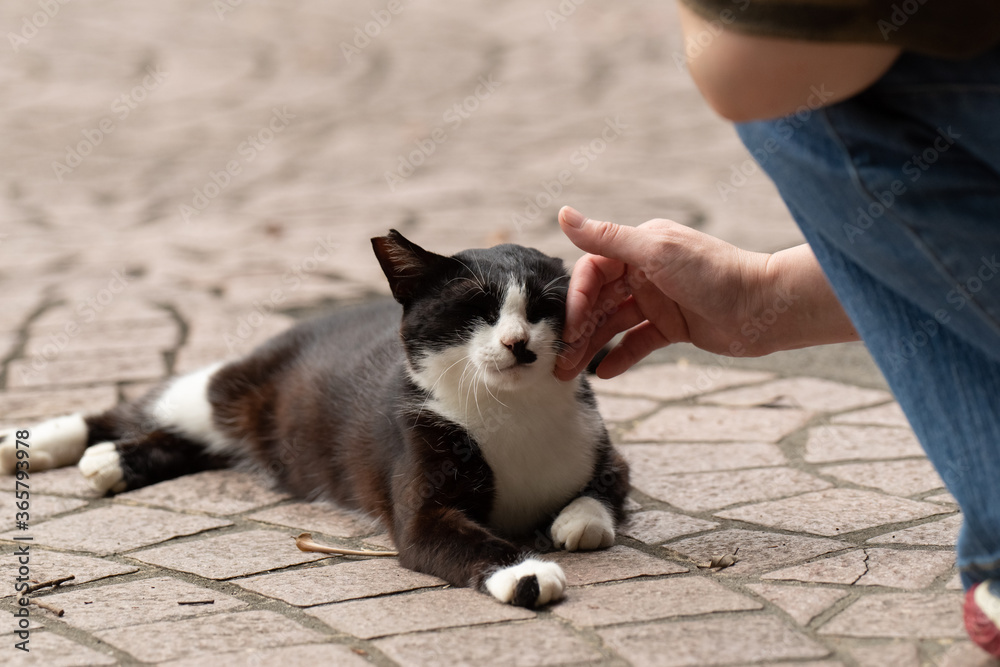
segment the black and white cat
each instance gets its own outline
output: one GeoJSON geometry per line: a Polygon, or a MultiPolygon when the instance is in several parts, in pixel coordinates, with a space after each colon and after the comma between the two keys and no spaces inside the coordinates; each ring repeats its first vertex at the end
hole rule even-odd
{"type": "MultiPolygon", "coordinates": [[[[560,350],[568,276],[561,261],[516,244],[464,251],[449,258],[426,251],[394,231],[371,242],[396,300],[362,306],[299,325],[265,343],[243,359],[171,379],[144,398],[93,416],[72,415],[44,422],[31,431],[30,458],[32,471],[74,463],[99,491],[121,492],[202,470],[249,463],[272,474],[280,487],[307,499],[326,498],[382,519],[394,538],[402,566],[492,594],[501,601],[531,607],[561,598],[567,581],[559,565],[536,557],[540,545],[572,550],[612,546],[628,488],[628,466],[611,445],[586,379],[562,382],[552,374],[560,350]]],[[[13,436],[0,443],[0,471],[14,470],[13,436]]]]}

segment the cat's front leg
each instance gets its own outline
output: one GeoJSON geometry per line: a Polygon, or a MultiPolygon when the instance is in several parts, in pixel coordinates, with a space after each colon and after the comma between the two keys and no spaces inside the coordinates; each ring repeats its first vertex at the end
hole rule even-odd
{"type": "Polygon", "coordinates": [[[552,525],[550,531],[554,546],[568,551],[601,549],[613,546],[615,539],[615,525],[613,515],[603,503],[590,496],[580,496],[567,505],[560,513],[552,525]]]}
{"type": "Polygon", "coordinates": [[[486,590],[500,601],[530,608],[546,604],[562,598],[566,585],[566,577],[562,569],[558,564],[529,557],[514,565],[501,568],[489,576],[483,584],[486,590]]]}
{"type": "Polygon", "coordinates": [[[469,586],[491,595],[501,602],[529,608],[537,607],[562,598],[566,587],[566,577],[559,565],[539,559],[497,536],[456,508],[435,507],[425,504],[414,513],[397,512],[396,533],[400,564],[409,569],[437,576],[457,586],[469,586]]]}
{"type": "Polygon", "coordinates": [[[624,504],[629,488],[629,472],[627,463],[611,446],[605,434],[605,441],[599,452],[594,476],[582,494],[565,506],[551,525],[550,533],[554,546],[568,551],[601,549],[614,545],[616,524],[624,518],[624,504]]]}

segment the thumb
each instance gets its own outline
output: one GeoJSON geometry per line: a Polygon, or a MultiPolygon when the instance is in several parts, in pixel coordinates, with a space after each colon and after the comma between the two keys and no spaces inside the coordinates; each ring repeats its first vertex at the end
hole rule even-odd
{"type": "Polygon", "coordinates": [[[641,266],[649,260],[649,249],[641,231],[633,227],[607,222],[591,220],[569,206],[564,206],[559,212],[558,218],[562,231],[577,247],[591,254],[603,256],[629,264],[641,266]]]}

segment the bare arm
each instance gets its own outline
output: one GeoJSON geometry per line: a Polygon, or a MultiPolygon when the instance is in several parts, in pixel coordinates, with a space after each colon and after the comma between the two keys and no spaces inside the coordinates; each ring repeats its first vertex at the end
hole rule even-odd
{"type": "Polygon", "coordinates": [[[715,36],[705,20],[680,3],[679,10],[685,42],[706,33],[715,37],[694,57],[689,57],[687,63],[692,78],[706,100],[720,116],[736,122],[781,117],[807,106],[816,107],[841,101],[865,89],[883,75],[901,53],[897,47],[873,44],[824,43],[760,37],[737,32],[726,26],[715,36]]]}

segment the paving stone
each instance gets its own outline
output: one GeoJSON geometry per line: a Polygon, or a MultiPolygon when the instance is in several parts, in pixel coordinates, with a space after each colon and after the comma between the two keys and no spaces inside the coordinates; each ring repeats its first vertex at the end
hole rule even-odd
{"type": "Polygon", "coordinates": [[[273,491],[271,483],[261,475],[233,470],[212,470],[184,476],[118,495],[115,499],[165,507],[178,510],[197,511],[221,515],[236,514],[275,503],[290,497],[290,495],[273,491]]]}
{"type": "Polygon", "coordinates": [[[606,550],[587,552],[567,552],[563,551],[547,554],[546,559],[559,563],[564,570],[569,586],[579,586],[618,580],[623,580],[640,577],[684,573],[690,571],[687,567],[649,555],[637,550],[621,545],[616,545],[606,550]]]}
{"type": "MultiPolygon", "coordinates": [[[[57,590],[66,590],[80,584],[105,578],[139,571],[137,567],[101,559],[46,550],[32,545],[30,549],[30,580],[34,583],[42,582],[73,575],[75,579],[60,586],[57,590]]],[[[14,559],[2,559],[0,563],[0,581],[14,581],[18,567],[14,559]]],[[[14,595],[4,586],[0,591],[0,598],[14,595]]],[[[5,554],[11,545],[5,543],[4,548],[5,554]]]]}
{"type": "Polygon", "coordinates": [[[942,506],[888,496],[874,492],[835,488],[780,500],[765,502],[717,512],[716,516],[744,521],[766,526],[827,536],[834,536],[886,524],[916,520],[947,512],[942,506]]]}
{"type": "MultiPolygon", "coordinates": [[[[87,505],[88,501],[76,498],[52,496],[31,492],[29,500],[29,526],[33,526],[46,518],[81,508],[87,505]]],[[[2,511],[0,515],[0,530],[7,531],[14,529],[16,525],[15,520],[15,514],[19,511],[15,504],[18,499],[11,493],[0,504],[2,511]]]]}
{"type": "Polygon", "coordinates": [[[253,520],[295,528],[300,531],[319,533],[340,537],[354,537],[371,534],[377,527],[376,522],[339,508],[331,504],[318,501],[314,503],[297,502],[285,504],[257,512],[246,517],[253,520]]]}
{"type": "Polygon", "coordinates": [[[925,456],[922,448],[911,430],[907,429],[869,426],[825,425],[809,429],[804,460],[810,463],[822,463],[853,460],[887,459],[925,456]]]}
{"type": "Polygon", "coordinates": [[[736,667],[845,667],[843,662],[827,660],[821,660],[817,661],[811,660],[806,662],[797,661],[774,663],[769,662],[761,663],[744,663],[736,665],[736,667]]]}
{"type": "Polygon", "coordinates": [[[868,569],[867,554],[864,550],[856,550],[849,553],[833,556],[814,562],[782,569],[762,575],[760,579],[771,580],[798,581],[812,583],[822,583],[853,584],[865,575],[868,569]]]}
{"type": "Polygon", "coordinates": [[[711,561],[713,557],[735,553],[738,560],[736,564],[718,572],[724,576],[765,572],[787,564],[804,561],[820,555],[842,550],[852,545],[841,541],[796,535],[787,535],[738,529],[730,529],[690,538],[669,544],[666,548],[680,553],[700,563],[711,561]]]}
{"type": "Polygon", "coordinates": [[[78,303],[57,305],[48,309],[32,322],[31,332],[40,333],[65,332],[66,324],[72,321],[79,321],[80,330],[76,337],[92,332],[102,333],[137,326],[147,327],[162,326],[174,326],[174,321],[170,314],[140,299],[116,298],[112,303],[104,304],[99,312],[95,309],[86,309],[78,303]]]}
{"type": "Polygon", "coordinates": [[[597,400],[600,413],[605,420],[611,422],[624,422],[631,421],[654,410],[658,406],[657,402],[645,399],[635,398],[627,398],[605,395],[598,395],[597,400]]]}
{"type": "Polygon", "coordinates": [[[642,505],[638,502],[635,499],[632,495],[627,496],[623,505],[623,510],[627,513],[639,511],[642,509],[642,505]]]}
{"type": "Polygon", "coordinates": [[[124,384],[119,388],[124,401],[134,401],[144,397],[152,390],[161,386],[162,382],[158,381],[153,381],[149,382],[136,382],[124,384]]]}
{"type": "Polygon", "coordinates": [[[822,658],[829,654],[829,650],[800,633],[790,629],[775,618],[755,614],[724,618],[716,618],[668,623],[655,623],[602,629],[597,632],[609,645],[636,667],[694,667],[729,664],[740,661],[757,662],[767,660],[822,658]]]}
{"type": "Polygon", "coordinates": [[[286,665],[290,667],[301,665],[329,665],[339,667],[370,667],[371,663],[347,646],[326,643],[263,649],[252,649],[230,653],[205,655],[161,663],[162,667],[261,667],[269,665],[286,665]]]}
{"type": "Polygon", "coordinates": [[[924,498],[924,500],[931,502],[943,503],[944,504],[958,505],[957,501],[951,493],[946,491],[941,493],[931,495],[924,498]]]}
{"type": "Polygon", "coordinates": [[[219,580],[259,573],[323,559],[328,555],[300,551],[295,545],[291,535],[263,530],[253,530],[244,532],[234,533],[150,549],[131,554],[130,557],[144,562],[209,578],[219,580]]]}
{"type": "Polygon", "coordinates": [[[952,568],[955,558],[952,551],[921,551],[868,548],[781,570],[762,575],[761,579],[791,580],[815,583],[827,583],[866,586],[882,586],[907,589],[920,589],[928,586],[952,568]]]}
{"type": "Polygon", "coordinates": [[[13,351],[19,339],[19,335],[15,332],[11,332],[0,332],[0,358],[6,359],[13,351]]]}
{"type": "Polygon", "coordinates": [[[66,324],[34,327],[31,336],[25,344],[24,356],[46,358],[46,352],[50,358],[52,350],[58,350],[60,354],[71,355],[76,352],[83,351],[90,352],[98,350],[113,351],[136,348],[149,348],[167,351],[176,345],[178,336],[177,324],[170,319],[158,318],[150,320],[137,319],[129,320],[117,320],[113,322],[78,325],[74,336],[66,336],[65,332],[66,324]]]}
{"type": "Polygon", "coordinates": [[[110,379],[121,380],[146,380],[160,378],[166,373],[161,353],[144,349],[130,354],[124,353],[106,356],[83,356],[79,352],[72,358],[59,358],[46,364],[39,371],[32,367],[30,360],[16,360],[10,363],[8,369],[8,387],[15,388],[50,386],[67,386],[106,382],[110,379]]]}
{"type": "Polygon", "coordinates": [[[934,664],[935,667],[996,667],[998,661],[991,657],[984,651],[970,641],[962,641],[954,644],[941,655],[934,664]]]}
{"type": "Polygon", "coordinates": [[[592,384],[597,392],[604,394],[613,394],[654,398],[660,400],[674,400],[721,389],[736,385],[756,383],[773,378],[773,373],[727,369],[715,367],[675,364],[657,364],[641,366],[610,380],[595,379],[592,384]]]}
{"type": "Polygon", "coordinates": [[[646,494],[686,511],[697,512],[717,510],[734,504],[778,498],[830,488],[830,483],[804,472],[791,468],[783,467],[659,476],[637,468],[631,469],[632,485],[646,494]]]}
{"type": "Polygon", "coordinates": [[[20,428],[30,428],[43,419],[80,412],[85,414],[94,413],[113,407],[117,402],[117,391],[114,385],[107,385],[69,389],[20,390],[0,393],[0,413],[8,420],[24,422],[19,425],[20,428]]]}
{"type": "Polygon", "coordinates": [[[374,535],[365,537],[362,541],[364,548],[373,548],[376,550],[383,550],[390,551],[397,550],[397,546],[391,536],[387,532],[383,532],[374,535]]]}
{"type": "Polygon", "coordinates": [[[338,563],[242,579],[232,582],[246,589],[302,607],[426,588],[442,586],[447,583],[436,577],[411,571],[400,566],[395,559],[383,558],[338,563]]]}
{"type": "Polygon", "coordinates": [[[95,633],[98,638],[132,655],[140,661],[158,662],[210,653],[223,653],[241,650],[271,648],[280,646],[319,642],[325,639],[323,635],[303,627],[273,611],[248,611],[221,614],[173,621],[165,621],[100,631],[95,633]]]}
{"type": "Polygon", "coordinates": [[[402,635],[376,640],[373,644],[391,659],[408,667],[439,667],[443,665],[495,667],[514,665],[525,667],[587,663],[602,658],[601,653],[587,642],[559,624],[551,621],[531,621],[513,624],[502,624],[443,630],[439,632],[402,635]]]}
{"type": "Polygon", "coordinates": [[[897,642],[874,645],[858,646],[848,650],[860,667],[884,667],[888,665],[895,667],[921,667],[917,644],[897,642]]]}
{"type": "Polygon", "coordinates": [[[658,510],[652,510],[633,513],[619,529],[619,533],[631,537],[647,544],[657,544],[680,536],[712,529],[718,526],[718,523],[695,518],[686,515],[658,510]]]}
{"type": "Polygon", "coordinates": [[[747,588],[779,607],[801,625],[806,626],[816,617],[831,607],[849,594],[845,591],[828,588],[815,587],[778,585],[767,583],[758,584],[747,584],[747,588]]]}
{"type": "Polygon", "coordinates": [[[470,589],[462,589],[422,591],[407,595],[395,595],[342,602],[311,608],[308,612],[336,630],[363,639],[370,639],[398,634],[528,619],[536,617],[534,612],[522,608],[499,604],[492,597],[470,589]]]}
{"type": "Polygon", "coordinates": [[[953,577],[946,583],[945,588],[947,590],[964,590],[964,587],[962,583],[960,573],[956,571],[953,577]]]}
{"type": "MultiPolygon", "coordinates": [[[[86,498],[95,498],[103,495],[95,490],[75,466],[30,473],[30,489],[33,493],[48,494],[86,498]]],[[[0,476],[0,491],[15,491],[15,478],[11,476],[0,476]]]]}
{"type": "Polygon", "coordinates": [[[877,536],[869,539],[866,543],[877,544],[903,544],[914,545],[955,546],[962,523],[962,517],[960,513],[943,519],[877,536]]]}
{"type": "MultiPolygon", "coordinates": [[[[116,505],[81,512],[46,521],[33,527],[31,531],[35,544],[55,547],[61,549],[90,552],[97,555],[106,555],[123,552],[161,542],[180,536],[189,535],[232,524],[228,521],[209,517],[189,515],[147,508],[116,505]]],[[[10,539],[14,534],[0,535],[0,539],[10,539]]]]}
{"type": "Polygon", "coordinates": [[[828,466],[819,469],[819,472],[863,486],[879,489],[887,493],[900,496],[910,496],[943,487],[944,484],[928,460],[922,458],[866,463],[857,463],[828,466]]]}
{"type": "Polygon", "coordinates": [[[856,585],[882,586],[906,589],[919,589],[928,587],[937,579],[951,570],[955,564],[955,551],[923,551],[870,548],[865,550],[869,554],[868,565],[868,572],[857,581],[856,585]]]}
{"type": "Polygon", "coordinates": [[[848,424],[871,425],[910,428],[909,422],[898,403],[893,402],[887,404],[834,416],[830,421],[835,424],[848,424]]]}
{"type": "Polygon", "coordinates": [[[702,397],[699,402],[736,407],[778,406],[795,407],[814,412],[838,412],[886,401],[891,399],[892,395],[885,391],[866,389],[831,381],[807,377],[781,378],[759,385],[725,391],[702,397]]]}
{"type": "Polygon", "coordinates": [[[868,595],[853,603],[822,626],[818,632],[822,635],[857,637],[910,638],[916,639],[937,638],[965,638],[965,632],[962,617],[962,595],[958,593],[893,593],[881,595],[868,595]]]}
{"type": "Polygon", "coordinates": [[[667,441],[748,441],[776,442],[802,427],[810,417],[810,413],[793,408],[777,410],[764,408],[747,408],[743,409],[707,406],[678,406],[664,408],[641,422],[623,437],[630,442],[667,441]]]}
{"type": "Polygon", "coordinates": [[[61,618],[65,623],[88,631],[101,630],[198,616],[225,611],[232,611],[247,607],[246,603],[223,593],[168,577],[158,577],[45,596],[45,601],[64,609],[67,613],[61,618]],[[213,600],[212,604],[196,605],[183,605],[178,603],[213,600]]]}
{"type": "Polygon", "coordinates": [[[709,578],[693,576],[646,581],[629,581],[620,583],[574,589],[564,601],[552,608],[552,612],[576,625],[589,627],[704,614],[713,612],[755,610],[762,607],[759,603],[732,591],[709,578]]]}
{"type": "Polygon", "coordinates": [[[192,344],[187,346],[178,352],[174,366],[174,374],[184,374],[196,371],[209,365],[222,361],[230,361],[241,356],[234,351],[227,349],[219,342],[209,346],[192,344]]]}
{"type": "Polygon", "coordinates": [[[86,667],[119,664],[117,659],[109,653],[100,652],[48,631],[39,633],[33,631],[29,638],[28,652],[17,650],[10,646],[4,646],[4,664],[10,667],[86,667]]]}
{"type": "Polygon", "coordinates": [[[633,469],[642,469],[644,477],[656,477],[673,474],[771,466],[780,466],[788,462],[777,445],[761,443],[714,443],[712,444],[644,444],[620,445],[618,448],[633,469]]]}

